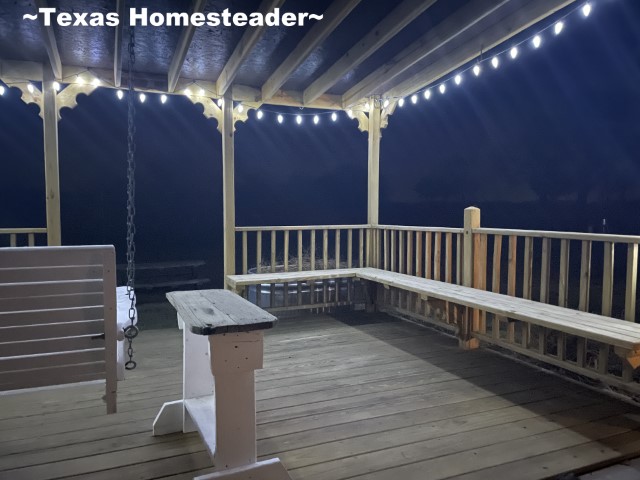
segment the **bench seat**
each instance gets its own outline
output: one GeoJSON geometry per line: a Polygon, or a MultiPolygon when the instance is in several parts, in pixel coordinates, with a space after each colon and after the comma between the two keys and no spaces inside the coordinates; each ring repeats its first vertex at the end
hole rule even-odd
{"type": "Polygon", "coordinates": [[[360,268],[350,268],[346,269],[331,269],[325,270],[303,271],[278,272],[254,274],[234,275],[226,276],[227,285],[234,290],[241,290],[243,287],[251,285],[288,283],[329,280],[343,278],[355,278],[360,268]]]}

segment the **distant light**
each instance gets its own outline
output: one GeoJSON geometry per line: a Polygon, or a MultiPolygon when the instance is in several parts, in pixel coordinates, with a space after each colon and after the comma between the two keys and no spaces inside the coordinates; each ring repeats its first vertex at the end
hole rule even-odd
{"type": "Polygon", "coordinates": [[[83,78],[79,76],[77,78],[77,83],[81,85],[85,84],[85,82],[83,78]]]}
{"type": "Polygon", "coordinates": [[[559,35],[562,31],[564,27],[564,22],[562,21],[558,21],[555,25],[554,27],[554,31],[555,35],[559,35]]]}
{"type": "Polygon", "coordinates": [[[365,111],[369,111],[370,109],[370,103],[368,102],[366,102],[365,107],[365,111]]]}
{"type": "Polygon", "coordinates": [[[589,16],[591,12],[592,8],[591,4],[588,2],[584,4],[581,10],[583,15],[585,18],[589,16]]]}
{"type": "Polygon", "coordinates": [[[519,51],[518,47],[513,47],[510,51],[509,56],[510,54],[511,59],[515,60],[518,56],[519,55],[519,51]]]}
{"type": "Polygon", "coordinates": [[[456,85],[460,85],[462,82],[462,76],[459,74],[455,76],[454,81],[456,85]]]}
{"type": "Polygon", "coordinates": [[[411,96],[411,102],[414,104],[416,104],[418,100],[418,96],[415,94],[411,96]]]}
{"type": "Polygon", "coordinates": [[[313,122],[316,126],[319,123],[320,119],[318,115],[315,115],[313,119],[313,122]]]}
{"type": "Polygon", "coordinates": [[[167,95],[163,94],[162,96],[161,94],[160,100],[162,104],[165,104],[168,98],[167,95]]]}
{"type": "Polygon", "coordinates": [[[262,111],[261,110],[257,110],[256,115],[257,119],[260,120],[262,119],[264,115],[262,111]]]}
{"type": "Polygon", "coordinates": [[[92,84],[95,88],[96,87],[100,86],[101,82],[98,78],[94,78],[92,82],[92,84]]]}
{"type": "Polygon", "coordinates": [[[532,43],[532,44],[536,49],[540,47],[542,43],[542,37],[539,35],[537,35],[533,38],[532,43]]]}
{"type": "Polygon", "coordinates": [[[192,94],[191,90],[189,88],[185,88],[184,90],[184,94],[187,96],[191,96],[192,94]]]}
{"type": "Polygon", "coordinates": [[[146,95],[144,93],[140,93],[139,98],[140,102],[143,103],[144,103],[146,99],[146,95]]]}
{"type": "Polygon", "coordinates": [[[124,94],[122,90],[117,90],[116,95],[119,100],[122,100],[124,96],[124,94]]]}
{"type": "Polygon", "coordinates": [[[284,120],[284,118],[280,113],[277,117],[277,120],[279,124],[282,124],[284,120]]]}
{"type": "Polygon", "coordinates": [[[398,106],[401,107],[403,107],[405,103],[405,102],[404,98],[400,98],[398,102],[398,106]]]}
{"type": "Polygon", "coordinates": [[[240,103],[237,107],[238,114],[239,113],[243,113],[244,109],[243,105],[241,104],[240,103]]]}
{"type": "Polygon", "coordinates": [[[5,91],[5,87],[1,85],[0,86],[0,96],[4,95],[5,91]]]}
{"type": "Polygon", "coordinates": [[[331,120],[334,122],[336,122],[338,118],[337,114],[338,113],[334,112],[331,115],[331,120]]]}
{"type": "Polygon", "coordinates": [[[481,72],[481,68],[480,65],[476,64],[473,68],[473,72],[476,77],[478,77],[479,76],[481,72]]]}
{"type": "Polygon", "coordinates": [[[61,87],[60,83],[56,81],[54,81],[52,86],[55,91],[60,91],[61,87]]]}
{"type": "Polygon", "coordinates": [[[423,95],[426,100],[429,100],[431,97],[431,91],[432,90],[429,89],[425,90],[423,95]]]}
{"type": "Polygon", "coordinates": [[[348,109],[346,112],[349,118],[353,118],[353,113],[352,109],[348,109]]]}
{"type": "Polygon", "coordinates": [[[224,99],[223,98],[219,98],[216,103],[219,108],[223,108],[222,107],[224,103],[224,99]]]}
{"type": "Polygon", "coordinates": [[[388,107],[390,103],[388,99],[385,99],[383,103],[383,108],[387,108],[388,107]]]}
{"type": "Polygon", "coordinates": [[[34,86],[33,86],[30,82],[27,86],[28,91],[32,94],[33,94],[35,90],[34,86]]]}
{"type": "Polygon", "coordinates": [[[496,69],[499,67],[500,61],[498,57],[499,56],[494,56],[491,61],[491,64],[494,69],[496,69]]]}
{"type": "Polygon", "coordinates": [[[199,92],[199,96],[205,96],[205,90],[202,88],[200,88],[199,92]]]}
{"type": "Polygon", "coordinates": [[[301,125],[303,120],[301,115],[297,115],[296,118],[296,123],[299,125],[301,125]]]}
{"type": "Polygon", "coordinates": [[[439,91],[442,95],[443,94],[446,92],[446,86],[444,83],[439,86],[439,91]]]}

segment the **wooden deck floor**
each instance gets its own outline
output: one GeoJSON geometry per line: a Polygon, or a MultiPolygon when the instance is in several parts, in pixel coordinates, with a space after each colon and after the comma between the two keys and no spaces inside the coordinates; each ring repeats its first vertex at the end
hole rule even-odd
{"type": "MultiPolygon", "coordinates": [[[[417,479],[539,479],[640,453],[640,413],[639,409],[485,351],[465,352],[458,349],[455,341],[436,332],[385,316],[353,313],[346,317],[312,316],[285,319],[269,334],[265,347],[265,369],[257,373],[259,454],[263,457],[280,456],[293,478],[306,480],[359,478],[404,480],[417,479]]],[[[211,462],[196,434],[150,437],[151,422],[162,403],[179,397],[181,388],[181,337],[177,330],[144,331],[137,342],[138,367],[119,387],[119,414],[107,416],[99,398],[102,387],[95,385],[0,397],[0,479],[31,479],[190,479],[197,473],[210,471],[211,462]]]]}

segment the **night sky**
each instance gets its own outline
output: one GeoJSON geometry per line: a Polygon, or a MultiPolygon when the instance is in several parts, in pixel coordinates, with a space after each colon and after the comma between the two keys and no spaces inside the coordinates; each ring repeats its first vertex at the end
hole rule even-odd
{"type": "MultiPolygon", "coordinates": [[[[640,0],[607,0],[599,2],[588,20],[573,16],[558,39],[547,33],[543,47],[535,52],[527,47],[514,63],[504,58],[497,72],[485,67],[480,79],[467,76],[461,87],[450,85],[447,93],[396,110],[383,134],[381,149],[381,223],[450,226],[461,226],[464,206],[477,205],[483,209],[483,226],[588,231],[602,231],[601,220],[607,218],[609,232],[640,233],[640,0]]],[[[367,138],[345,114],[333,125],[325,115],[320,126],[313,126],[309,117],[302,127],[288,116],[284,126],[277,125],[274,112],[297,112],[269,106],[260,122],[251,112],[249,122],[236,125],[236,188],[238,225],[366,223],[367,138]]],[[[142,261],[206,258],[212,265],[217,279],[222,248],[221,140],[215,121],[203,118],[200,107],[177,95],[163,105],[151,94],[144,105],[137,103],[138,258],[142,261]]],[[[69,244],[114,243],[122,256],[125,234],[126,102],[117,100],[112,89],[99,89],[89,97],[81,96],[75,110],[64,110],[59,124],[63,243],[69,244]]],[[[0,227],[39,227],[45,225],[42,125],[37,106],[22,103],[15,88],[0,98],[0,227]]]]}

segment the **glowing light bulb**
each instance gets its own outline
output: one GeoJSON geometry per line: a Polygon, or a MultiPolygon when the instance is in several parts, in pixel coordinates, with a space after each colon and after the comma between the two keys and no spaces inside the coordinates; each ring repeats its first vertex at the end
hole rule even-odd
{"type": "Polygon", "coordinates": [[[199,96],[205,96],[205,90],[202,88],[200,88],[199,91],[199,96]]]}
{"type": "Polygon", "coordinates": [[[61,87],[60,83],[56,81],[54,81],[53,84],[53,89],[56,91],[60,91],[61,87]]]}
{"type": "Polygon", "coordinates": [[[77,82],[80,86],[81,85],[85,84],[85,82],[83,78],[79,76],[77,78],[77,82]]]}
{"type": "Polygon", "coordinates": [[[282,124],[284,120],[284,118],[280,113],[277,117],[277,120],[279,124],[282,124]]]}
{"type": "Polygon", "coordinates": [[[122,100],[124,96],[124,94],[122,90],[117,90],[116,95],[119,100],[122,100]]]}
{"type": "Polygon", "coordinates": [[[562,31],[564,27],[564,22],[562,21],[558,21],[554,26],[554,31],[555,35],[559,35],[562,31]]]}
{"type": "Polygon", "coordinates": [[[4,95],[5,91],[5,87],[1,85],[0,86],[0,96],[4,95]]]}
{"type": "Polygon", "coordinates": [[[388,107],[390,103],[388,99],[385,99],[383,103],[383,108],[387,108],[388,107]]]}
{"type": "Polygon", "coordinates": [[[347,112],[346,112],[349,118],[353,118],[353,111],[350,109],[348,109],[347,112]]]}
{"type": "Polygon", "coordinates": [[[301,115],[297,115],[296,118],[296,123],[299,125],[303,124],[302,123],[302,117],[301,115]]]}
{"type": "Polygon", "coordinates": [[[418,100],[418,96],[415,94],[411,96],[411,100],[412,104],[416,104],[418,100]]]}
{"type": "Polygon", "coordinates": [[[581,10],[583,15],[585,18],[589,16],[591,12],[592,8],[591,4],[588,2],[584,4],[581,10]]]}
{"type": "Polygon", "coordinates": [[[334,122],[336,122],[338,118],[338,117],[336,112],[333,112],[331,116],[331,120],[334,122]]]}
{"type": "Polygon", "coordinates": [[[494,56],[491,61],[491,64],[494,69],[497,69],[499,66],[500,62],[498,57],[496,56],[494,56]]]}
{"type": "Polygon", "coordinates": [[[429,100],[431,97],[431,91],[430,89],[426,89],[423,95],[426,100],[429,100]]]}
{"type": "Polygon", "coordinates": [[[160,98],[161,104],[165,104],[168,98],[167,95],[163,94],[160,98]]]}
{"type": "Polygon", "coordinates": [[[139,97],[140,103],[144,103],[146,99],[146,95],[144,93],[140,93],[139,97]]]}
{"type": "Polygon", "coordinates": [[[98,78],[94,78],[92,82],[92,84],[95,88],[96,87],[100,86],[101,82],[98,78]]]}
{"type": "Polygon", "coordinates": [[[462,82],[462,76],[459,74],[455,76],[454,81],[456,85],[460,85],[462,82]]]}
{"type": "Polygon", "coordinates": [[[192,94],[191,90],[189,88],[185,88],[184,90],[184,94],[187,96],[191,96],[192,94]]]}
{"type": "Polygon", "coordinates": [[[473,67],[473,73],[477,78],[480,75],[481,71],[481,67],[477,64],[473,67]]]}
{"type": "Polygon", "coordinates": [[[439,91],[442,95],[443,94],[446,92],[446,86],[445,84],[441,84],[439,87],[439,91]]]}
{"type": "Polygon", "coordinates": [[[367,102],[365,104],[365,111],[369,111],[370,109],[370,104],[371,103],[367,102]]]}
{"type": "Polygon", "coordinates": [[[223,98],[219,98],[216,103],[219,108],[223,108],[222,107],[224,104],[224,100],[223,98]]]}
{"type": "Polygon", "coordinates": [[[400,98],[398,102],[398,106],[401,107],[403,107],[405,103],[405,102],[404,98],[400,98]]]}
{"type": "Polygon", "coordinates": [[[264,114],[263,113],[261,110],[257,110],[256,115],[257,119],[260,120],[262,119],[264,114]]]}
{"type": "Polygon", "coordinates": [[[515,60],[517,57],[519,53],[519,49],[517,47],[513,47],[510,51],[509,56],[510,54],[511,59],[515,60]]]}
{"type": "Polygon", "coordinates": [[[243,105],[241,104],[240,103],[237,107],[238,114],[239,113],[243,113],[244,109],[243,105]]]}
{"type": "Polygon", "coordinates": [[[319,123],[320,119],[318,115],[315,115],[313,119],[313,122],[316,126],[319,123]]]}
{"type": "Polygon", "coordinates": [[[33,86],[30,82],[27,86],[28,91],[32,94],[33,94],[35,90],[34,86],[33,86]]]}
{"type": "Polygon", "coordinates": [[[542,42],[542,38],[540,35],[536,35],[533,39],[532,41],[532,45],[537,49],[541,46],[542,42]]]}

